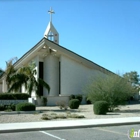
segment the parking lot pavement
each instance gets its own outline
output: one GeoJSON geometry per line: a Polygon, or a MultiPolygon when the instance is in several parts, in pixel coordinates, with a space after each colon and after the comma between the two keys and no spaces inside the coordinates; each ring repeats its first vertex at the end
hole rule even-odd
{"type": "MultiPolygon", "coordinates": [[[[1,133],[0,136],[0,140],[123,140],[129,140],[128,135],[128,131],[129,133],[129,137],[132,131],[130,130],[134,129],[134,131],[136,131],[140,130],[140,125],[123,125],[121,126],[116,126],[100,127],[84,128],[78,129],[74,129],[56,130],[50,130],[44,131],[46,130],[27,132],[5,133],[1,133]]],[[[137,134],[137,137],[133,137],[132,140],[138,140],[140,139],[140,135],[139,134],[139,138],[137,134]]]]}

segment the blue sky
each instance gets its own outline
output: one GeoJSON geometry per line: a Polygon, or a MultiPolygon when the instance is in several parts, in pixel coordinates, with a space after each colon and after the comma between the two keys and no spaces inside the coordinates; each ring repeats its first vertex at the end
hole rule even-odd
{"type": "Polygon", "coordinates": [[[60,38],[59,43],[62,46],[104,67],[115,73],[118,72],[123,73],[133,71],[137,71],[140,75],[140,7],[140,0],[0,0],[0,46],[1,50],[0,59],[0,68],[5,69],[5,62],[14,57],[18,57],[19,58],[42,39],[46,28],[50,19],[50,17],[47,11],[52,7],[55,12],[53,16],[53,23],[59,33],[60,38]]]}

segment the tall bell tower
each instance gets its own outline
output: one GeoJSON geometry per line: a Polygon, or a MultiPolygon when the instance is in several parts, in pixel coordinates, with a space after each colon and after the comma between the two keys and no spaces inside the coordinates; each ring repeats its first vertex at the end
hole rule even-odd
{"type": "Polygon", "coordinates": [[[59,44],[59,34],[55,28],[52,23],[52,14],[56,13],[52,10],[52,8],[50,8],[50,10],[48,12],[50,15],[50,21],[48,25],[44,34],[44,38],[45,37],[50,40],[58,44],[59,44]]]}

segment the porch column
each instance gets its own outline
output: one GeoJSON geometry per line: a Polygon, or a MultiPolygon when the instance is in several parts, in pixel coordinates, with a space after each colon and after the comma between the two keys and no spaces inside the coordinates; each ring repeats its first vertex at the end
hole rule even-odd
{"type": "MultiPolygon", "coordinates": [[[[59,94],[59,58],[55,56],[50,54],[50,55],[47,56],[44,60],[44,79],[49,85],[51,89],[50,88],[50,93],[49,95],[52,96],[58,96],[59,94]]],[[[48,95],[48,93],[46,92],[48,91],[44,90],[44,95],[48,95]]]]}

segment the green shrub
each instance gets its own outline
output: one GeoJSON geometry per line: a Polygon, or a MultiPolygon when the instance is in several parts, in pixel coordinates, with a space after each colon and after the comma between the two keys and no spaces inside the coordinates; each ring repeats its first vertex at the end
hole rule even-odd
{"type": "Polygon", "coordinates": [[[0,105],[0,111],[3,111],[8,110],[15,111],[15,104],[11,104],[9,105],[0,105]]]}
{"type": "Polygon", "coordinates": [[[123,78],[117,75],[113,74],[111,75],[101,76],[97,76],[92,79],[91,84],[88,84],[86,88],[84,90],[85,93],[92,103],[102,100],[108,102],[110,111],[112,111],[117,107],[120,105],[124,105],[124,104],[129,97],[133,96],[136,91],[132,86],[130,82],[129,82],[123,78]]]}
{"type": "Polygon", "coordinates": [[[26,93],[15,93],[14,96],[16,99],[23,100],[28,100],[29,97],[30,99],[30,95],[26,93]]]}
{"type": "Polygon", "coordinates": [[[16,105],[14,104],[10,104],[9,107],[12,111],[15,111],[16,107],[16,105]]]}
{"type": "Polygon", "coordinates": [[[81,103],[83,98],[82,95],[78,94],[79,95],[72,95],[74,94],[70,95],[69,100],[76,99],[78,99],[80,102],[81,103]]]}
{"type": "Polygon", "coordinates": [[[46,106],[47,104],[47,100],[48,102],[47,97],[43,97],[43,105],[46,106]]]}
{"type": "Polygon", "coordinates": [[[78,99],[80,102],[81,104],[83,97],[83,96],[79,94],[80,95],[75,95],[75,99],[78,99]]]}
{"type": "Polygon", "coordinates": [[[4,105],[0,105],[0,111],[4,111],[5,109],[4,105]]]}
{"type": "Polygon", "coordinates": [[[16,105],[16,111],[35,111],[36,108],[34,104],[30,103],[20,103],[16,105]]]}
{"type": "Polygon", "coordinates": [[[14,94],[8,93],[0,93],[0,100],[11,100],[14,99],[12,100],[17,99],[12,95],[14,94]]]}
{"type": "Polygon", "coordinates": [[[74,96],[73,94],[69,96],[69,100],[75,99],[75,94],[74,96]]]}
{"type": "Polygon", "coordinates": [[[73,99],[69,101],[69,107],[72,109],[78,109],[80,104],[80,101],[77,99],[73,99]]]}
{"type": "Polygon", "coordinates": [[[89,100],[88,97],[85,98],[86,104],[91,104],[90,98],[89,100]]]}
{"type": "Polygon", "coordinates": [[[0,100],[26,100],[31,96],[29,94],[23,93],[0,93],[0,100]]]}
{"type": "Polygon", "coordinates": [[[108,103],[105,101],[96,101],[94,104],[94,109],[93,107],[94,111],[94,114],[101,115],[105,115],[107,113],[108,109],[108,103]]]}

